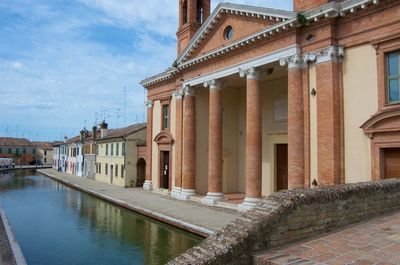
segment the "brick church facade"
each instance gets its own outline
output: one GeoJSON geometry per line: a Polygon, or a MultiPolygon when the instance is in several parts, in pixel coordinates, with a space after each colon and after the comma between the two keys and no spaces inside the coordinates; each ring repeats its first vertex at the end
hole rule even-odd
{"type": "Polygon", "coordinates": [[[161,189],[169,191],[176,198],[185,200],[197,194],[204,195],[203,204],[214,204],[223,199],[224,194],[243,193],[246,197],[238,209],[245,210],[256,204],[262,197],[282,189],[305,188],[373,180],[400,176],[400,1],[378,0],[294,0],[294,11],[289,11],[227,3],[220,3],[211,14],[210,0],[179,0],[178,54],[175,63],[164,72],[146,79],[141,84],[148,90],[148,105],[147,162],[145,189],[161,189]]]}

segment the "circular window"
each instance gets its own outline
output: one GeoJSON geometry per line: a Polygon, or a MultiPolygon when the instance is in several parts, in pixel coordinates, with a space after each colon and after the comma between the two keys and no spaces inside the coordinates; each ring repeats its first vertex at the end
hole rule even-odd
{"type": "Polygon", "coordinates": [[[224,32],[224,38],[227,40],[231,40],[233,36],[233,34],[234,32],[232,27],[231,26],[227,26],[224,32]]]}

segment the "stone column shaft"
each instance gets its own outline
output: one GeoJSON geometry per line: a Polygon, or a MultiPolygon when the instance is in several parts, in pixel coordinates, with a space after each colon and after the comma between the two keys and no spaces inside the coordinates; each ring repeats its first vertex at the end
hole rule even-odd
{"type": "Polygon", "coordinates": [[[147,103],[147,130],[146,149],[147,155],[146,172],[145,181],[143,185],[143,189],[151,191],[153,189],[152,180],[152,146],[153,142],[152,137],[153,137],[152,133],[153,111],[153,104],[150,100],[147,103]]]}
{"type": "Polygon", "coordinates": [[[171,195],[176,198],[178,198],[181,192],[182,186],[182,134],[182,121],[183,115],[182,111],[183,105],[182,93],[178,92],[175,96],[176,108],[176,119],[175,142],[175,186],[173,187],[171,195]]]}
{"type": "Polygon", "coordinates": [[[302,71],[300,65],[296,65],[293,67],[289,67],[288,72],[288,189],[300,188],[304,188],[304,107],[302,83],[302,71]]]}
{"type": "MultiPolygon", "coordinates": [[[[259,73],[253,67],[245,72],[247,76],[246,99],[246,135],[245,158],[245,169],[246,197],[243,203],[239,207],[239,211],[245,211],[254,206],[260,201],[261,195],[262,169],[262,108],[261,87],[259,79],[259,73]]],[[[242,77],[245,74],[241,73],[242,77]]]]}
{"type": "Polygon", "coordinates": [[[208,192],[206,198],[203,199],[203,203],[206,204],[212,205],[219,201],[223,199],[222,186],[222,107],[221,84],[217,80],[213,80],[204,86],[210,86],[209,99],[209,125],[208,160],[208,192]]]}
{"type": "Polygon", "coordinates": [[[183,155],[182,160],[183,164],[182,169],[182,199],[186,199],[195,194],[195,185],[196,153],[196,128],[195,101],[195,97],[190,90],[185,93],[183,105],[184,105],[183,122],[183,155]]]}

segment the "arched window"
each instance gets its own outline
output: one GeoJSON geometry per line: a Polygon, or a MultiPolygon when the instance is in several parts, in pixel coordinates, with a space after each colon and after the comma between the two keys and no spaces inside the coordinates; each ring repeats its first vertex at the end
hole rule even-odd
{"type": "Polygon", "coordinates": [[[183,1],[182,8],[182,12],[183,24],[186,24],[188,19],[187,3],[187,1],[183,1]]]}
{"type": "Polygon", "coordinates": [[[202,1],[198,0],[197,3],[197,10],[196,19],[198,23],[202,24],[204,21],[204,7],[202,1]]]}

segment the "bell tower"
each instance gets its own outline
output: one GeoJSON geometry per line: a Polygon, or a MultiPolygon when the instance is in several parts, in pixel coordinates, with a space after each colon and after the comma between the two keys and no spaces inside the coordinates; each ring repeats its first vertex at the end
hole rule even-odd
{"type": "Polygon", "coordinates": [[[210,0],[179,0],[179,27],[177,33],[178,45],[177,50],[179,54],[184,50],[193,36],[197,31],[210,14],[210,0]]]}

